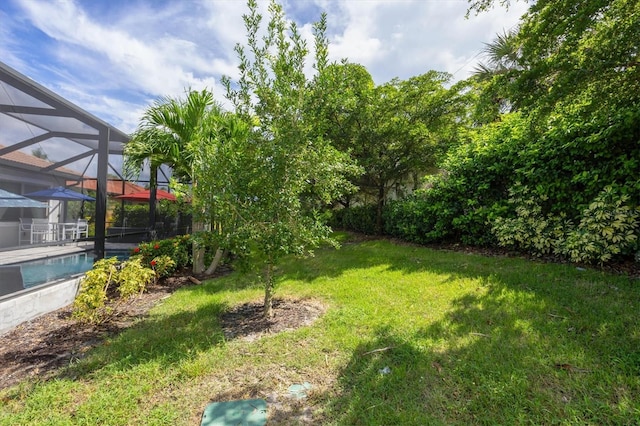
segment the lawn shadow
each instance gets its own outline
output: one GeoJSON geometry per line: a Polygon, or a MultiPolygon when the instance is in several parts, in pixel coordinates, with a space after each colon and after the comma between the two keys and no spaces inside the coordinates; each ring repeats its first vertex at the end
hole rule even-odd
{"type": "Polygon", "coordinates": [[[404,343],[387,330],[380,331],[376,340],[359,346],[340,378],[344,392],[331,404],[344,424],[399,424],[394,419],[402,419],[404,424],[444,423],[481,424],[519,424],[535,418],[538,423],[552,423],[558,419],[594,424],[640,424],[640,320],[640,287],[638,280],[563,264],[553,264],[518,258],[479,255],[452,251],[442,252],[422,247],[397,245],[385,240],[375,240],[352,246],[305,261],[305,266],[289,276],[283,267],[283,279],[292,278],[313,284],[322,279],[325,286],[350,270],[376,267],[405,274],[428,272],[439,278],[437,283],[425,282],[424,286],[447,285],[461,279],[476,286],[451,300],[442,318],[416,331],[411,342],[420,342],[420,348],[404,343]],[[387,364],[405,358],[412,361],[398,364],[406,379],[417,389],[377,373],[387,364]],[[421,396],[424,400],[424,412],[417,422],[412,421],[413,405],[421,396]],[[388,346],[396,349],[366,356],[362,353],[388,346]],[[391,416],[389,421],[381,421],[383,415],[391,416]],[[508,410],[486,408],[507,406],[508,410]],[[417,377],[427,378],[423,386],[417,377]]]}
{"type": "Polygon", "coordinates": [[[438,349],[442,373],[454,372],[456,393],[449,395],[454,410],[468,415],[464,422],[478,423],[517,424],[528,421],[539,424],[551,423],[560,419],[576,419],[583,424],[636,424],[640,419],[640,404],[635,396],[640,392],[640,319],[631,304],[638,305],[637,293],[634,288],[612,290],[609,284],[578,280],[563,279],[553,283],[539,283],[528,279],[528,284],[518,284],[507,273],[491,275],[482,279],[483,285],[475,291],[454,299],[444,318],[417,332],[415,338],[439,348],[439,342],[446,342],[446,350],[438,349]],[[506,407],[510,409],[491,411],[486,407],[506,407]]]}
{"type": "Polygon", "coordinates": [[[395,335],[388,328],[381,328],[376,331],[374,338],[359,344],[353,352],[349,361],[339,373],[339,388],[341,393],[337,395],[317,395],[319,399],[328,398],[327,411],[336,424],[363,425],[385,424],[410,425],[439,424],[438,417],[425,411],[425,401],[429,398],[432,391],[426,384],[434,374],[434,359],[432,355],[417,348],[410,343],[395,335]]]}

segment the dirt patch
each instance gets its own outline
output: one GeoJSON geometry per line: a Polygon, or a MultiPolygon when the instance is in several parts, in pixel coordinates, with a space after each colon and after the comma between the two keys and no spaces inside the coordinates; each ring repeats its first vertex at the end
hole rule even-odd
{"type": "Polygon", "coordinates": [[[223,330],[226,339],[240,339],[252,341],[264,335],[290,330],[312,324],[327,309],[320,302],[309,299],[302,300],[274,299],[273,304],[273,318],[268,319],[263,316],[263,302],[259,301],[242,304],[233,308],[221,316],[223,330]]]}

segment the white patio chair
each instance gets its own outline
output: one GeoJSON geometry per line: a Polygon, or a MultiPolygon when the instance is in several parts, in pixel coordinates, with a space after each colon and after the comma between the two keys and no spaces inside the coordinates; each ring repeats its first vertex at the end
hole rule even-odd
{"type": "Polygon", "coordinates": [[[19,222],[20,222],[18,230],[19,234],[18,242],[20,246],[24,242],[31,242],[31,234],[32,218],[19,218],[19,222]]]}
{"type": "Polygon", "coordinates": [[[75,231],[73,238],[75,239],[82,238],[88,238],[88,221],[84,219],[78,219],[75,231]]]}
{"type": "Polygon", "coordinates": [[[52,235],[51,229],[51,225],[47,219],[38,219],[34,218],[32,220],[30,232],[30,243],[33,244],[36,242],[42,243],[50,239],[52,235]]]}

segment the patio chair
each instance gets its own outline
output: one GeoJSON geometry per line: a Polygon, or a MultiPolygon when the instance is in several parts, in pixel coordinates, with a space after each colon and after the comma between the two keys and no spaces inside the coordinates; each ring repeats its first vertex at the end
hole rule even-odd
{"type": "Polygon", "coordinates": [[[19,222],[20,222],[18,231],[19,233],[18,241],[18,245],[20,245],[24,242],[30,242],[31,238],[31,232],[32,218],[19,218],[19,222]]]}
{"type": "Polygon", "coordinates": [[[41,243],[46,241],[52,237],[51,226],[48,219],[38,219],[34,218],[32,221],[30,231],[30,243],[33,244],[37,242],[41,243]]]}
{"type": "Polygon", "coordinates": [[[74,236],[72,237],[75,239],[84,238],[88,238],[88,221],[84,219],[79,219],[78,218],[74,236]]]}

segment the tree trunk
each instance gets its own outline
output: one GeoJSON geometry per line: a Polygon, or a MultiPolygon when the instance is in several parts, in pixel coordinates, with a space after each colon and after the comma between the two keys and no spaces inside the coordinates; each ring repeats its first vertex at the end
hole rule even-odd
{"type": "Polygon", "coordinates": [[[264,317],[268,319],[273,317],[272,303],[273,299],[274,288],[273,275],[273,266],[270,262],[266,267],[265,286],[264,313],[264,317]]]}
{"type": "MultiPolygon", "coordinates": [[[[192,246],[192,253],[193,261],[192,272],[195,274],[199,274],[203,272],[205,268],[204,265],[204,257],[205,251],[204,247],[200,247],[194,242],[192,246]]],[[[193,222],[192,228],[192,232],[195,233],[198,231],[203,231],[205,228],[203,222],[193,222]]]]}
{"type": "Polygon", "coordinates": [[[379,186],[378,191],[377,209],[376,214],[376,234],[381,235],[383,232],[383,223],[382,216],[385,199],[385,189],[383,184],[379,186]]]}
{"type": "Polygon", "coordinates": [[[208,268],[205,272],[206,275],[210,275],[214,273],[216,270],[225,252],[225,250],[220,248],[218,248],[211,263],[208,268]]]}
{"type": "Polygon", "coordinates": [[[149,209],[149,229],[153,240],[157,239],[156,238],[155,231],[155,227],[156,219],[155,221],[156,209],[157,187],[157,173],[158,169],[156,165],[151,165],[150,178],[150,186],[149,209]]]}

